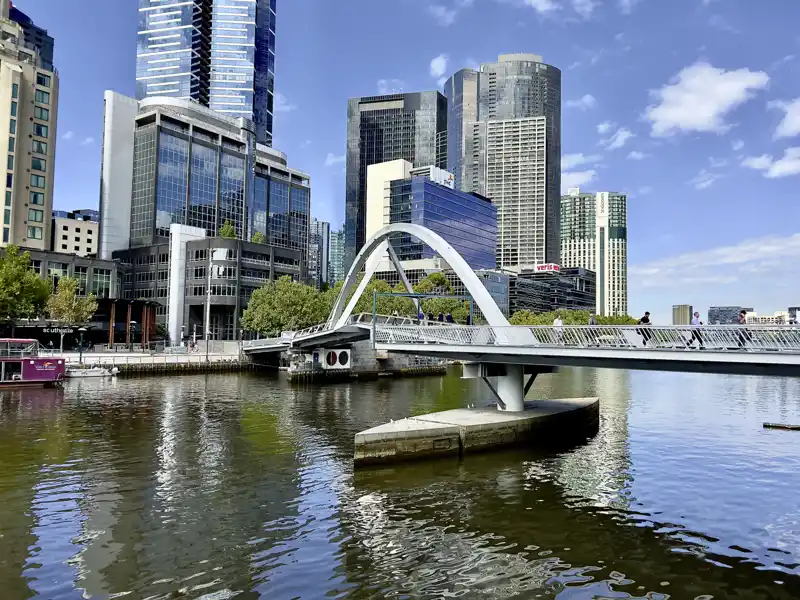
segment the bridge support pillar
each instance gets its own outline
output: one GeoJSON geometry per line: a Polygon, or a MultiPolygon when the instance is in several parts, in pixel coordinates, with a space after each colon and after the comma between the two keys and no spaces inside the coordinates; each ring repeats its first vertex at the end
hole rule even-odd
{"type": "Polygon", "coordinates": [[[499,409],[508,412],[521,412],[525,410],[524,399],[525,394],[524,375],[524,367],[521,365],[505,365],[506,374],[497,378],[497,385],[495,390],[493,390],[499,401],[499,409]]]}

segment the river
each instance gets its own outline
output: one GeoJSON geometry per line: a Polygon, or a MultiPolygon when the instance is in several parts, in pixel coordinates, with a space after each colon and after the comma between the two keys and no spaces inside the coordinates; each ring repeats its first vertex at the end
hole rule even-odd
{"type": "Polygon", "coordinates": [[[800,381],[792,379],[571,369],[539,377],[529,397],[601,396],[600,434],[582,444],[552,450],[506,452],[352,472],[352,445],[355,432],[392,419],[465,405],[489,398],[481,382],[460,379],[457,370],[443,377],[290,387],[282,375],[219,375],[71,382],[63,389],[0,393],[0,579],[2,600],[105,598],[402,598],[711,599],[786,599],[800,596],[800,432],[763,430],[762,421],[800,423],[800,381]]]}

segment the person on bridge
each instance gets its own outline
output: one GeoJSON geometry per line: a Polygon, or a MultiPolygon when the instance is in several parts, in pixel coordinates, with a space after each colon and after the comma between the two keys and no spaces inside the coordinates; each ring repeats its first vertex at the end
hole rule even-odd
{"type": "Polygon", "coordinates": [[[637,332],[642,336],[643,340],[643,346],[647,346],[647,344],[652,337],[652,332],[647,329],[651,324],[649,312],[645,312],[643,317],[639,320],[637,324],[643,326],[637,329],[637,332]]]}
{"type": "Polygon", "coordinates": [[[688,343],[687,342],[687,347],[692,348],[695,340],[697,340],[699,349],[704,351],[704,344],[702,336],[698,328],[704,324],[700,319],[700,312],[695,312],[691,321],[692,328],[692,335],[688,343]]]}
{"type": "Polygon", "coordinates": [[[588,322],[589,329],[587,333],[588,341],[589,346],[599,346],[599,342],[598,333],[594,330],[590,328],[595,327],[598,325],[596,316],[594,312],[591,312],[589,317],[588,322]]]}
{"type": "Polygon", "coordinates": [[[432,311],[428,313],[428,321],[433,322],[434,320],[434,315],[432,311]]]}
{"type": "Polygon", "coordinates": [[[437,318],[438,322],[444,322],[444,314],[441,312],[439,312],[437,318]]]}
{"type": "Polygon", "coordinates": [[[746,318],[748,313],[744,310],[741,310],[738,317],[738,324],[740,327],[738,334],[738,347],[741,349],[745,349],[747,342],[750,338],[750,333],[744,327],[747,322],[746,318]]]}
{"type": "Polygon", "coordinates": [[[557,343],[562,344],[564,343],[563,321],[559,315],[557,315],[553,323],[554,328],[555,328],[557,343]]]}
{"type": "Polygon", "coordinates": [[[445,317],[445,321],[448,323],[452,324],[455,322],[451,313],[447,313],[445,317]]]}

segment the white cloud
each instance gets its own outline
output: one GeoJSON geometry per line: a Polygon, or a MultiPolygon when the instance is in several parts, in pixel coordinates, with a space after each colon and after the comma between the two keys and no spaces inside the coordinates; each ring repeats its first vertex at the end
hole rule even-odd
{"type": "Polygon", "coordinates": [[[640,161],[648,157],[649,155],[645,153],[638,151],[633,150],[635,151],[631,151],[628,155],[627,158],[631,160],[640,161]]]}
{"type": "Polygon", "coordinates": [[[779,178],[796,175],[800,175],[800,147],[792,147],[786,149],[782,157],[776,160],[770,155],[763,155],[756,157],[748,157],[743,160],[741,164],[745,167],[758,170],[763,171],[766,178],[779,178]]]}
{"type": "Polygon", "coordinates": [[[454,8],[449,8],[442,5],[435,4],[428,6],[428,12],[433,16],[439,26],[448,27],[454,23],[458,11],[454,8]]]}
{"type": "Polygon", "coordinates": [[[680,132],[706,132],[723,133],[729,130],[731,126],[725,122],[725,118],[736,108],[749,100],[769,83],[769,77],[765,72],[749,70],[745,68],[728,71],[716,68],[705,62],[698,62],[681,70],[668,84],[657,90],[651,90],[651,95],[658,103],[647,107],[644,118],[652,124],[651,135],[659,137],[670,136],[680,132]]]}
{"type": "Polygon", "coordinates": [[[445,75],[447,68],[449,60],[448,56],[444,54],[441,54],[431,60],[430,65],[430,75],[435,78],[438,79],[445,75]]]}
{"type": "Polygon", "coordinates": [[[600,135],[604,135],[610,132],[615,125],[615,124],[610,121],[605,121],[597,125],[597,131],[600,135]]]}
{"type": "Polygon", "coordinates": [[[769,108],[776,108],[784,111],[784,117],[778,126],[773,137],[776,139],[800,135],[800,97],[790,102],[778,101],[768,103],[769,108]]]}
{"type": "Polygon", "coordinates": [[[555,0],[523,0],[523,4],[531,7],[538,12],[542,14],[546,14],[553,11],[560,9],[560,5],[555,2],[555,0]]]}
{"type": "Polygon", "coordinates": [[[332,166],[338,164],[344,163],[346,159],[345,155],[336,155],[329,152],[326,157],[325,164],[326,167],[332,166]]]}
{"type": "Polygon", "coordinates": [[[605,145],[607,150],[615,150],[624,147],[628,140],[636,136],[631,131],[621,126],[609,139],[601,141],[601,144],[605,145]]]}
{"type": "Polygon", "coordinates": [[[577,100],[566,101],[566,106],[569,108],[577,108],[584,111],[597,107],[597,102],[594,96],[590,94],[585,94],[584,96],[577,100]]]}
{"type": "Polygon", "coordinates": [[[62,135],[62,139],[66,141],[73,139],[75,134],[74,131],[70,130],[68,131],[67,131],[62,135]]]}
{"type": "Polygon", "coordinates": [[[89,136],[87,137],[86,137],[80,142],[80,146],[86,146],[94,144],[95,140],[93,137],[89,136]]]}
{"type": "Polygon", "coordinates": [[[562,172],[561,179],[562,194],[566,193],[568,189],[585,185],[590,183],[595,180],[597,173],[595,170],[585,170],[587,171],[562,172]]]}
{"type": "Polygon", "coordinates": [[[378,95],[384,95],[402,92],[405,85],[404,81],[394,78],[390,79],[381,79],[377,81],[378,95]]]}
{"type": "Polygon", "coordinates": [[[571,0],[572,7],[583,19],[590,19],[595,9],[602,4],[597,0],[571,0]]]}
{"type": "Polygon", "coordinates": [[[688,183],[694,186],[695,189],[700,190],[706,189],[713,185],[718,180],[722,178],[720,174],[711,172],[706,169],[702,169],[696,176],[691,179],[688,183]]]}
{"type": "Polygon", "coordinates": [[[779,68],[783,65],[788,63],[792,61],[797,57],[793,54],[789,54],[776,61],[771,65],[770,70],[775,70],[779,68]]]}
{"type": "Polygon", "coordinates": [[[581,165],[586,164],[597,163],[603,158],[598,155],[589,155],[587,156],[581,153],[577,153],[575,154],[569,154],[561,156],[561,167],[562,171],[567,171],[581,165]]]}
{"type": "Polygon", "coordinates": [[[743,140],[734,140],[731,144],[732,149],[735,151],[739,151],[743,148],[745,144],[743,140]]]}
{"type": "Polygon", "coordinates": [[[632,12],[633,8],[640,0],[618,0],[618,4],[620,11],[624,14],[629,14],[632,12]]]}
{"type": "Polygon", "coordinates": [[[711,168],[721,168],[727,166],[728,162],[726,159],[720,159],[713,157],[709,157],[709,164],[711,168]]]}
{"type": "Polygon", "coordinates": [[[274,102],[274,112],[290,112],[296,110],[297,106],[289,103],[286,97],[282,94],[278,92],[279,93],[275,93],[274,102]]]}

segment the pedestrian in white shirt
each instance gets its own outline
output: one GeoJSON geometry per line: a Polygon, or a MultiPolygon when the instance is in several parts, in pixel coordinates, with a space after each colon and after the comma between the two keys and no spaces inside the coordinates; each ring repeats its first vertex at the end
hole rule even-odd
{"type": "Polygon", "coordinates": [[[686,347],[692,347],[695,340],[697,340],[699,349],[704,349],[704,344],[702,336],[699,329],[704,323],[700,320],[700,312],[695,312],[691,321],[692,329],[692,335],[686,347]]]}
{"type": "Polygon", "coordinates": [[[564,338],[563,335],[563,322],[559,315],[553,320],[553,325],[556,331],[556,335],[558,343],[563,343],[564,338]]]}

